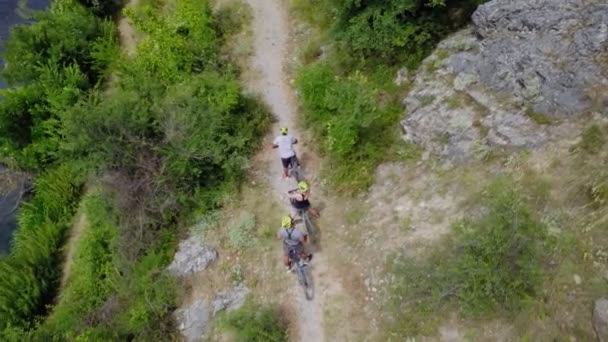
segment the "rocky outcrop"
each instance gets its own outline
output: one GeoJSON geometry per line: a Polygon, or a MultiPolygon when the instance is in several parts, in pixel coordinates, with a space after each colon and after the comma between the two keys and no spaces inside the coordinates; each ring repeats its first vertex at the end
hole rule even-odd
{"type": "Polygon", "coordinates": [[[593,314],[593,325],[597,335],[599,342],[608,342],[608,298],[602,298],[595,301],[595,304],[593,314]]]}
{"type": "Polygon", "coordinates": [[[205,245],[195,236],[191,236],[191,237],[181,242],[173,261],[168,267],[168,271],[174,275],[180,277],[186,276],[205,270],[210,264],[216,260],[218,256],[217,251],[205,245]]]}
{"type": "Polygon", "coordinates": [[[188,342],[200,340],[206,332],[212,317],[212,309],[208,302],[202,298],[192,303],[189,307],[176,310],[173,315],[174,318],[177,323],[179,330],[184,338],[184,340],[188,342]]]}
{"type": "Polygon", "coordinates": [[[402,125],[406,138],[423,145],[433,153],[454,161],[461,161],[495,148],[509,149],[532,148],[544,143],[554,134],[556,123],[567,123],[584,113],[605,110],[608,100],[608,4],[597,1],[569,0],[494,0],[480,6],[473,16],[473,27],[458,33],[440,43],[436,51],[425,60],[414,81],[412,89],[404,101],[408,114],[402,125]]]}
{"type": "Polygon", "coordinates": [[[214,299],[212,303],[213,309],[213,315],[217,314],[220,311],[224,310],[231,311],[240,307],[243,305],[250,290],[243,284],[240,285],[227,292],[218,294],[214,299]]]}
{"type": "Polygon", "coordinates": [[[188,307],[177,310],[174,312],[173,316],[182,335],[187,342],[198,341],[208,333],[210,323],[214,316],[223,310],[230,311],[237,309],[243,305],[250,290],[242,284],[225,293],[218,294],[210,303],[204,299],[199,299],[195,301],[188,307]]]}

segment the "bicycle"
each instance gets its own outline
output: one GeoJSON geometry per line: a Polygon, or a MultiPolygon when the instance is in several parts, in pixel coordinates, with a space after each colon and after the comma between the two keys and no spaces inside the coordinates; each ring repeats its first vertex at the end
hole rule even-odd
{"type": "MultiPolygon", "coordinates": [[[[297,213],[299,217],[303,220],[306,228],[306,230],[311,239],[311,243],[315,243],[315,233],[316,229],[310,217],[308,212],[308,208],[304,209],[300,209],[296,208],[297,213]]],[[[297,191],[297,189],[294,189],[287,192],[291,194],[297,191]]]]}
{"type": "Polygon", "coordinates": [[[299,252],[294,249],[289,249],[289,258],[293,266],[295,266],[295,272],[297,276],[299,284],[301,285],[304,291],[305,297],[308,300],[312,300],[314,293],[314,289],[309,269],[308,264],[303,261],[299,252]]]}
{"type": "Polygon", "coordinates": [[[304,177],[302,172],[300,163],[296,155],[292,156],[294,157],[291,157],[288,169],[288,175],[289,177],[293,177],[297,182],[303,181],[304,177]]]}

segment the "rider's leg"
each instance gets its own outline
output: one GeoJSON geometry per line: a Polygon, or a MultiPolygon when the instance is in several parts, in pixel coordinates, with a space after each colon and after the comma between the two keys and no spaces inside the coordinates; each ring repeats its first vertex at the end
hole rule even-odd
{"type": "Polygon", "coordinates": [[[291,266],[291,264],[289,258],[289,250],[287,246],[285,245],[283,245],[284,254],[283,255],[283,262],[285,267],[289,270],[291,266]]]}
{"type": "Polygon", "coordinates": [[[281,160],[283,168],[283,173],[282,178],[288,178],[288,171],[289,165],[291,158],[281,158],[281,160]]]}
{"type": "Polygon", "coordinates": [[[309,207],[308,210],[309,213],[313,216],[317,218],[321,217],[320,216],[320,215],[319,211],[312,207],[309,207]]]}

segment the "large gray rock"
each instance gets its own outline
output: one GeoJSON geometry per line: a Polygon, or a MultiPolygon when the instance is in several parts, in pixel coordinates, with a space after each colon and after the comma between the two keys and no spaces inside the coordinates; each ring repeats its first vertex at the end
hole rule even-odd
{"type": "Polygon", "coordinates": [[[494,0],[480,6],[473,16],[474,26],[453,35],[439,44],[437,50],[424,61],[404,102],[409,116],[401,123],[406,138],[423,146],[432,153],[456,162],[463,161],[475,156],[484,156],[493,149],[514,150],[538,147],[563,129],[555,127],[555,123],[566,124],[585,112],[606,110],[603,104],[608,98],[608,5],[599,1],[569,0],[494,0]]]}
{"type": "Polygon", "coordinates": [[[608,342],[608,299],[604,298],[601,298],[597,300],[596,299],[593,314],[593,324],[597,335],[600,342],[608,342]]]}
{"type": "Polygon", "coordinates": [[[172,314],[185,341],[189,342],[198,341],[208,333],[211,320],[222,310],[231,311],[240,308],[244,303],[249,290],[243,283],[231,290],[217,295],[210,303],[204,299],[199,299],[195,301],[188,307],[177,310],[172,314]]]}
{"type": "Polygon", "coordinates": [[[214,315],[223,310],[230,311],[240,308],[244,303],[249,292],[249,289],[243,284],[241,284],[228,292],[218,294],[214,299],[212,303],[214,315]]]}
{"type": "Polygon", "coordinates": [[[186,308],[176,310],[173,315],[176,322],[177,322],[178,328],[184,338],[185,341],[190,342],[197,341],[201,339],[207,331],[210,322],[212,318],[213,312],[212,308],[207,301],[203,299],[199,299],[186,308]]]}
{"type": "Polygon", "coordinates": [[[205,270],[210,264],[216,260],[218,256],[217,251],[205,245],[195,236],[191,236],[191,237],[181,242],[173,261],[168,267],[168,271],[177,276],[181,277],[186,276],[205,270]]]}
{"type": "Polygon", "coordinates": [[[572,0],[494,0],[480,6],[472,17],[476,34],[481,38],[482,47],[479,58],[475,64],[467,67],[479,73],[482,82],[496,90],[508,92],[523,100],[534,102],[533,109],[551,115],[568,115],[577,114],[587,109],[591,104],[586,94],[587,89],[597,83],[606,85],[606,64],[602,67],[597,60],[602,54],[608,53],[608,4],[604,1],[572,0]]]}

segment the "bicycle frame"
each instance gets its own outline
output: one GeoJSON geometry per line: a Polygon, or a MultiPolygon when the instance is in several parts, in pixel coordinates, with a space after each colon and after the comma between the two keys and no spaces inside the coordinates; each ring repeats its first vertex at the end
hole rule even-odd
{"type": "Polygon", "coordinates": [[[290,260],[296,268],[295,270],[297,278],[299,283],[302,287],[304,291],[305,296],[307,300],[311,300],[314,295],[314,291],[311,279],[309,275],[308,268],[307,264],[303,263],[301,256],[294,250],[290,250],[289,255],[290,260]]]}

